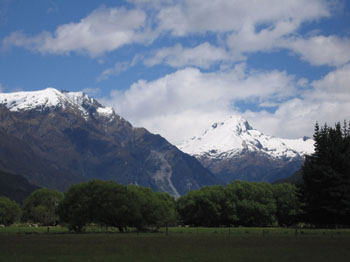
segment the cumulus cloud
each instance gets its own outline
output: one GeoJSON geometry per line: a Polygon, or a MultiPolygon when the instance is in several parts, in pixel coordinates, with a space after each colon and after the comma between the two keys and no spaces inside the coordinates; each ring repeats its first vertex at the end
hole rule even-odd
{"type": "MultiPolygon", "coordinates": [[[[303,23],[331,16],[334,6],[331,1],[320,1],[316,0],[308,1],[302,0],[281,2],[277,0],[259,1],[252,2],[243,0],[228,1],[222,0],[204,1],[196,0],[188,1],[184,0],[172,5],[162,6],[159,10],[157,17],[159,28],[163,31],[167,31],[176,36],[186,36],[190,34],[202,34],[208,32],[227,34],[226,44],[232,56],[226,57],[234,60],[245,59],[247,54],[260,51],[267,52],[284,48],[291,50],[313,65],[320,65],[341,66],[350,61],[350,40],[346,38],[340,38],[336,36],[317,36],[306,38],[298,35],[298,30],[303,23]]],[[[163,49],[148,63],[150,64],[162,61],[172,66],[177,67],[186,65],[191,66],[196,65],[193,60],[181,57],[187,51],[197,51],[197,48],[184,50],[180,45],[175,48],[163,49]],[[180,54],[180,58],[176,59],[175,54],[177,50],[180,54]]]]}
{"type": "Polygon", "coordinates": [[[350,38],[342,38],[334,36],[323,36],[319,35],[308,38],[303,38],[299,37],[295,39],[288,39],[280,45],[290,49],[296,53],[301,55],[303,59],[309,62],[313,65],[324,65],[339,66],[344,65],[350,61],[350,38]]]}
{"type": "Polygon", "coordinates": [[[213,64],[220,62],[220,63],[232,60],[231,56],[224,48],[216,47],[206,42],[191,48],[186,48],[179,44],[172,47],[167,48],[163,48],[156,51],[154,55],[150,58],[145,59],[144,62],[147,66],[153,66],[157,64],[167,64],[173,67],[178,68],[189,66],[195,66],[207,69],[213,64]]]}
{"type": "Polygon", "coordinates": [[[311,82],[311,89],[304,90],[300,97],[291,99],[279,105],[279,107],[273,114],[265,111],[259,112],[245,112],[244,116],[250,120],[258,128],[264,130],[268,133],[278,136],[287,137],[300,137],[306,135],[312,135],[314,126],[317,120],[322,126],[326,122],[331,125],[338,121],[349,120],[350,104],[350,65],[346,65],[331,72],[321,79],[311,82]]]}
{"type": "Polygon", "coordinates": [[[233,108],[235,102],[246,99],[254,99],[263,102],[273,98],[277,100],[286,98],[296,93],[295,81],[294,77],[280,71],[264,72],[247,70],[243,63],[230,70],[210,73],[204,73],[194,68],[186,68],[153,81],[147,81],[141,80],[132,85],[129,89],[123,92],[119,91],[112,92],[110,98],[104,100],[103,102],[114,107],[119,114],[132,122],[135,126],[143,126],[156,133],[160,133],[171,141],[176,143],[191,136],[196,135],[210,124],[235,112],[233,108]]]}
{"type": "Polygon", "coordinates": [[[36,36],[27,36],[21,32],[14,32],[3,40],[3,46],[7,47],[14,46],[20,46],[43,53],[66,54],[73,51],[86,53],[94,57],[101,55],[106,52],[115,50],[127,44],[136,43],[143,43],[148,41],[152,41],[154,37],[153,33],[148,30],[146,23],[147,17],[144,11],[137,9],[130,10],[123,8],[109,8],[101,7],[76,23],[70,23],[59,26],[54,33],[44,32],[36,36]]]}
{"type": "Polygon", "coordinates": [[[327,1],[309,0],[282,1],[277,0],[257,1],[236,0],[232,1],[220,0],[205,1],[197,0],[181,0],[176,2],[177,4],[168,6],[161,8],[157,16],[160,28],[169,31],[174,35],[178,36],[182,36],[193,33],[220,32],[240,31],[244,26],[251,25],[258,25],[274,24],[280,21],[290,21],[297,23],[308,21],[325,17],[330,15],[330,8],[327,1]]]}
{"type": "MultiPolygon", "coordinates": [[[[225,48],[204,42],[194,47],[184,47],[179,44],[157,50],[153,56],[146,59],[145,64],[149,66],[164,63],[176,68],[195,66],[207,69],[213,64],[244,60],[249,53],[261,51],[267,52],[276,49],[286,48],[298,54],[305,60],[314,65],[323,65],[340,66],[346,64],[349,60],[349,39],[335,36],[317,36],[306,38],[297,34],[300,27],[303,23],[331,16],[332,12],[332,1],[306,0],[281,1],[277,0],[256,1],[236,0],[229,1],[223,0],[202,1],[198,0],[182,0],[178,1],[166,0],[128,0],[133,4],[131,8],[109,8],[101,7],[79,21],[58,26],[55,32],[43,32],[35,36],[29,36],[20,31],[12,33],[3,39],[2,47],[18,46],[42,53],[59,54],[67,54],[73,52],[85,54],[96,57],[115,50],[123,46],[134,43],[150,43],[159,36],[165,36],[167,31],[174,36],[183,37],[191,35],[202,36],[209,32],[213,33],[216,37],[224,39],[225,48]]],[[[98,79],[102,80],[127,69],[125,63],[117,63],[115,67],[106,69],[98,79]]]]}
{"type": "Polygon", "coordinates": [[[315,122],[317,121],[321,124],[327,123],[332,125],[337,121],[349,120],[350,104],[350,65],[339,67],[322,78],[309,83],[304,79],[298,79],[284,72],[276,71],[269,72],[248,70],[243,63],[230,70],[208,73],[201,72],[199,69],[189,68],[182,69],[153,81],[140,80],[134,84],[126,91],[112,91],[110,98],[105,98],[103,102],[114,107],[119,114],[129,120],[136,126],[143,126],[155,133],[159,133],[175,144],[183,140],[199,134],[209,127],[212,123],[225,119],[228,115],[238,114],[244,117],[257,129],[267,134],[287,138],[297,138],[305,136],[312,136],[315,122]],[[276,107],[276,111],[241,111],[235,104],[240,101],[253,101],[262,108],[276,107]]]}
{"type": "Polygon", "coordinates": [[[282,39],[295,31],[299,27],[299,23],[295,21],[291,20],[285,21],[279,21],[257,32],[256,29],[256,25],[252,24],[246,24],[238,31],[230,34],[227,39],[227,45],[231,48],[232,52],[236,54],[236,56],[242,56],[247,53],[255,52],[260,51],[269,51],[280,47],[280,43],[282,39]]]}

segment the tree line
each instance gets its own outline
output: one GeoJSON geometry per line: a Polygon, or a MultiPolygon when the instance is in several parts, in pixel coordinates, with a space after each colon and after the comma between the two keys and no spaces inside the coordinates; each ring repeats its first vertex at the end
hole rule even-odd
{"type": "Polygon", "coordinates": [[[103,226],[118,228],[120,232],[124,232],[128,227],[134,227],[138,231],[147,231],[150,227],[174,226],[179,224],[197,226],[207,226],[211,227],[222,226],[290,226],[295,222],[300,209],[300,204],[296,187],[289,184],[272,185],[267,183],[255,183],[239,181],[235,181],[226,186],[208,186],[201,189],[192,191],[176,200],[167,193],[154,192],[150,189],[131,185],[126,186],[110,181],[93,180],[88,182],[71,186],[64,194],[54,190],[44,188],[35,191],[27,197],[21,209],[15,202],[4,197],[0,198],[0,224],[8,225],[18,220],[21,212],[22,221],[26,221],[46,225],[67,224],[72,231],[83,232],[86,226],[92,223],[103,226]],[[7,212],[1,212],[7,208],[7,212]]]}
{"type": "Polygon", "coordinates": [[[152,227],[183,225],[216,227],[223,226],[289,226],[304,222],[317,226],[350,225],[350,127],[345,122],[342,127],[338,122],[334,128],[326,126],[320,128],[316,123],[314,136],[315,142],[315,153],[307,157],[301,170],[304,182],[300,187],[286,183],[273,185],[266,183],[235,181],[225,186],[208,186],[190,192],[176,200],[170,195],[166,193],[154,192],[150,189],[131,185],[126,186],[113,182],[95,180],[71,186],[64,194],[53,190],[43,188],[35,191],[26,198],[22,207],[5,197],[0,197],[0,224],[9,225],[20,219],[46,225],[66,224],[72,230],[76,232],[83,232],[86,226],[92,223],[108,227],[116,227],[123,233],[128,227],[132,227],[139,231],[146,231],[152,227]]]}

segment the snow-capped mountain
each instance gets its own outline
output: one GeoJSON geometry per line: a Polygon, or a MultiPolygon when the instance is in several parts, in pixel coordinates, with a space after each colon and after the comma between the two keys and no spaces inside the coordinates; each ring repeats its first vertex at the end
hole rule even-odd
{"type": "Polygon", "coordinates": [[[249,125],[248,121],[238,116],[232,116],[222,122],[214,123],[211,128],[205,131],[201,136],[195,137],[178,145],[178,148],[187,153],[196,156],[201,156],[205,155],[212,158],[228,158],[246,151],[263,153],[275,158],[289,159],[314,153],[314,141],[311,139],[299,138],[301,139],[282,139],[267,135],[265,135],[259,131],[254,129],[249,125]]]}
{"type": "Polygon", "coordinates": [[[88,118],[90,113],[96,113],[106,117],[115,117],[116,115],[112,107],[104,107],[95,100],[82,92],[77,92],[59,91],[53,88],[48,88],[38,91],[26,92],[4,93],[0,93],[0,104],[4,105],[12,112],[17,112],[33,110],[40,111],[51,111],[60,108],[64,110],[71,109],[76,111],[86,118],[88,118]]]}
{"type": "Polygon", "coordinates": [[[48,88],[44,90],[31,92],[0,93],[0,170],[23,176],[31,183],[40,186],[62,190],[66,189],[70,184],[92,179],[115,180],[123,184],[135,184],[152,188],[157,191],[164,191],[178,197],[192,189],[198,189],[202,186],[216,184],[216,179],[210,171],[206,169],[193,157],[182,152],[159,135],[150,134],[145,128],[135,128],[127,121],[115,113],[113,109],[102,105],[82,92],[69,92],[48,88]]]}
{"type": "Polygon", "coordinates": [[[227,182],[237,178],[245,180],[264,181],[270,181],[291,175],[302,163],[305,155],[314,153],[314,140],[305,138],[295,139],[282,139],[266,135],[250,126],[248,121],[238,116],[232,116],[223,121],[215,123],[200,136],[193,138],[178,145],[180,150],[196,157],[203,165],[222,178],[227,182]]]}

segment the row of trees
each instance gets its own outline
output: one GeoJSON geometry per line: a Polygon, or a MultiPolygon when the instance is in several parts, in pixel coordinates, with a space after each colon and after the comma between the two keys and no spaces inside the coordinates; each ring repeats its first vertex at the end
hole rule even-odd
{"type": "MultiPolygon", "coordinates": [[[[125,186],[112,182],[94,180],[88,182],[71,186],[64,194],[50,189],[40,189],[32,193],[24,202],[22,209],[22,220],[47,225],[54,225],[60,223],[67,224],[74,232],[83,232],[86,225],[92,223],[104,226],[117,227],[122,233],[128,227],[134,227],[139,231],[145,231],[151,226],[155,227],[177,225],[178,223],[199,226],[266,226],[275,225],[288,226],[294,223],[300,208],[296,188],[289,184],[272,185],[265,183],[253,183],[237,181],[224,187],[220,186],[203,187],[201,190],[191,191],[187,195],[180,197],[177,201],[167,193],[154,192],[148,188],[138,187],[134,185],[125,186]]],[[[7,225],[13,223],[19,216],[20,209],[17,204],[3,197],[0,202],[0,217],[5,217],[4,214],[10,215],[9,209],[13,210],[11,218],[1,219],[0,223],[7,225]],[[8,204],[2,205],[2,200],[8,204]]]]}
{"type": "Polygon", "coordinates": [[[266,183],[256,183],[239,181],[235,181],[225,187],[219,186],[204,187],[199,190],[190,192],[184,196],[180,197],[177,202],[177,209],[179,213],[181,221],[185,224],[200,226],[208,226],[212,227],[223,226],[271,226],[276,225],[285,226],[289,226],[297,222],[301,209],[301,204],[299,200],[296,187],[290,184],[283,184],[273,185],[266,183]]]}
{"type": "Polygon", "coordinates": [[[138,187],[134,185],[125,186],[112,182],[107,182],[95,180],[89,182],[71,186],[64,195],[64,199],[58,207],[58,214],[62,221],[68,223],[73,230],[80,233],[88,223],[94,223],[105,226],[117,227],[122,232],[129,226],[134,227],[139,231],[145,231],[150,226],[174,225],[176,222],[175,199],[166,193],[154,192],[148,188],[138,187]]]}

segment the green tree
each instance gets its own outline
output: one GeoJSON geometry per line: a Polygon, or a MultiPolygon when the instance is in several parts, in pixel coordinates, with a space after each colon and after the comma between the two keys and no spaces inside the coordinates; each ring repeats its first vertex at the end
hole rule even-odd
{"type": "Polygon", "coordinates": [[[88,182],[72,186],[65,192],[64,198],[59,207],[59,213],[61,220],[69,224],[72,230],[76,232],[82,232],[87,224],[94,223],[105,226],[117,227],[120,232],[124,232],[128,226],[134,226],[140,231],[145,231],[150,226],[158,226],[173,224],[176,219],[175,204],[174,200],[169,194],[161,193],[156,193],[148,188],[143,188],[131,185],[126,187],[115,182],[109,182],[93,180],[88,182]]]}
{"type": "Polygon", "coordinates": [[[7,226],[11,225],[19,219],[21,214],[21,210],[18,204],[15,202],[7,198],[2,196],[1,198],[0,196],[0,224],[7,226]]]}
{"type": "Polygon", "coordinates": [[[61,221],[69,224],[71,229],[76,232],[80,232],[84,231],[85,227],[88,223],[94,222],[94,220],[99,214],[99,208],[98,201],[95,199],[98,198],[98,193],[103,191],[100,185],[104,182],[100,181],[94,180],[88,182],[75,185],[71,185],[68,189],[64,194],[64,197],[60,204],[58,208],[58,213],[61,221]]]}
{"type": "Polygon", "coordinates": [[[326,125],[321,128],[316,123],[314,136],[315,144],[315,153],[306,157],[302,170],[304,182],[303,195],[305,203],[305,217],[308,222],[321,226],[342,224],[346,225],[350,225],[350,127],[344,122],[343,128],[339,122],[333,128],[326,125]]]}
{"type": "Polygon", "coordinates": [[[129,201],[127,187],[113,182],[101,182],[100,189],[95,196],[95,199],[91,199],[89,200],[95,202],[95,207],[94,207],[97,212],[91,220],[99,224],[107,226],[117,227],[120,232],[124,232],[126,228],[129,224],[130,217],[132,216],[134,211],[131,206],[129,201]]]}
{"type": "Polygon", "coordinates": [[[273,225],[276,221],[276,203],[273,194],[271,185],[267,183],[261,183],[241,181],[235,181],[227,186],[229,191],[237,197],[236,204],[236,210],[238,217],[238,224],[245,226],[269,226],[273,225]]]}
{"type": "Polygon", "coordinates": [[[171,225],[175,224],[176,220],[176,216],[175,203],[174,199],[169,194],[165,193],[154,192],[148,188],[138,187],[131,184],[128,188],[130,208],[133,212],[133,214],[130,218],[129,225],[135,226],[138,231],[147,231],[149,226],[153,226],[157,227],[171,225]]]}
{"type": "Polygon", "coordinates": [[[53,225],[57,224],[58,220],[57,209],[59,204],[63,197],[63,194],[57,191],[45,188],[42,188],[31,193],[25,200],[23,206],[23,215],[22,220],[27,221],[31,221],[36,223],[40,223],[44,225],[53,225]]]}
{"type": "Polygon", "coordinates": [[[177,201],[177,209],[180,215],[180,217],[183,223],[186,224],[198,226],[218,226],[223,225],[223,217],[226,202],[224,188],[221,186],[206,186],[199,190],[195,190],[191,191],[184,196],[180,197],[177,201]]]}
{"type": "Polygon", "coordinates": [[[280,226],[290,226],[297,222],[301,213],[302,202],[300,202],[298,190],[294,185],[286,183],[281,184],[277,184],[272,186],[273,194],[277,207],[276,213],[276,217],[277,221],[280,226]]]}

